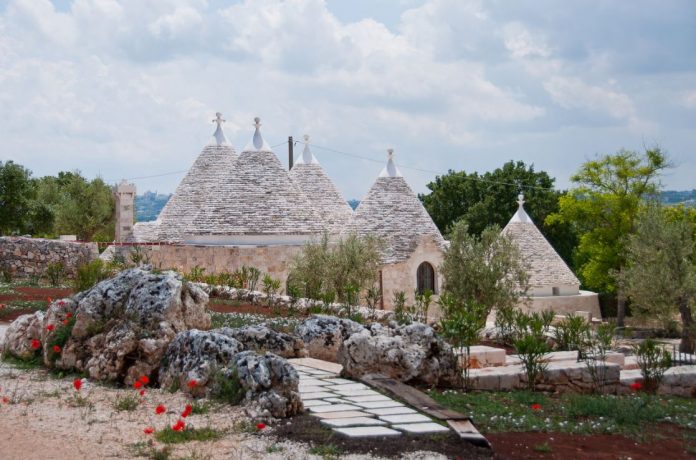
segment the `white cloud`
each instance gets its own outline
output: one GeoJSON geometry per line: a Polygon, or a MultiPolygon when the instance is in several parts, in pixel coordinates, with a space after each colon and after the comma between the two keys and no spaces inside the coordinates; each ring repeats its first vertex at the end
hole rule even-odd
{"type": "Polygon", "coordinates": [[[683,93],[683,97],[681,101],[681,104],[685,107],[691,109],[696,109],[696,90],[692,90],[694,91],[690,91],[683,93]]]}
{"type": "Polygon", "coordinates": [[[502,31],[504,42],[506,47],[514,58],[534,57],[536,56],[545,58],[551,56],[551,48],[542,37],[533,35],[530,31],[521,24],[517,22],[513,22],[505,25],[502,31]]]}
{"type": "Polygon", "coordinates": [[[544,86],[555,102],[565,109],[583,108],[607,114],[618,119],[630,119],[636,117],[635,108],[630,97],[620,92],[598,86],[589,85],[578,78],[573,78],[554,76],[544,82],[544,86]]]}
{"type": "Polygon", "coordinates": [[[156,37],[172,38],[178,36],[191,30],[198,26],[203,22],[203,18],[197,10],[187,5],[182,7],[178,7],[171,13],[163,15],[150,24],[149,29],[156,37]]]}

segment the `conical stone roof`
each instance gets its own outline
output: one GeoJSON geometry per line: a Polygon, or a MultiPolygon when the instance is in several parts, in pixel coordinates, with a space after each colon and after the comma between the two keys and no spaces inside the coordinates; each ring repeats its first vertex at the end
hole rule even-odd
{"type": "Polygon", "coordinates": [[[200,208],[218,188],[220,183],[228,177],[233,174],[233,165],[237,158],[237,154],[227,139],[222,128],[224,121],[221,113],[217,113],[214,121],[217,126],[210,143],[206,145],[194,163],[179,184],[174,193],[160,213],[155,225],[157,225],[157,240],[161,241],[182,242],[185,235],[195,231],[197,224],[195,217],[200,208]]]}
{"type": "Polygon", "coordinates": [[[304,136],[305,143],[304,150],[294,164],[289,174],[290,177],[297,187],[304,193],[327,228],[330,233],[339,233],[354,212],[327,175],[312,153],[309,146],[309,136],[304,136]]]}
{"type": "Polygon", "coordinates": [[[572,271],[539,230],[524,209],[524,202],[523,195],[519,195],[518,209],[501,233],[508,236],[518,245],[523,259],[529,267],[529,281],[530,287],[538,287],[579,286],[580,282],[572,271]]]}
{"type": "Polygon", "coordinates": [[[372,234],[383,239],[386,245],[383,255],[383,260],[385,264],[397,263],[408,259],[424,236],[431,236],[441,249],[445,249],[445,242],[439,230],[422,204],[400,173],[393,160],[393,151],[389,149],[389,158],[386,166],[356,210],[344,230],[344,234],[352,232],[365,236],[372,234]]]}
{"type": "Polygon", "coordinates": [[[196,216],[196,227],[192,234],[197,242],[196,235],[317,235],[326,230],[313,206],[304,194],[290,178],[287,172],[269,146],[263,139],[260,132],[260,120],[256,117],[255,132],[253,138],[234,164],[234,173],[226,176],[207,197],[196,216]]]}

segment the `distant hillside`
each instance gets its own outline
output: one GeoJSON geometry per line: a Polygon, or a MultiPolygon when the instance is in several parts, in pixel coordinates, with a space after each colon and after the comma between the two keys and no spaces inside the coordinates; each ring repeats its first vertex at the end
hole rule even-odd
{"type": "Polygon", "coordinates": [[[662,192],[661,197],[663,203],[670,204],[682,204],[693,207],[696,206],[696,189],[689,191],[666,191],[662,192]]]}
{"type": "Polygon", "coordinates": [[[135,201],[136,221],[140,222],[154,221],[171,196],[171,194],[160,194],[148,191],[141,195],[136,195],[135,201]]]}

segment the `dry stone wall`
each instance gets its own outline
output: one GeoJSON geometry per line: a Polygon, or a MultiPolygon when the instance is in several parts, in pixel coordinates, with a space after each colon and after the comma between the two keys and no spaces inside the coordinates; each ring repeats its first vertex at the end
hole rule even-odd
{"type": "Polygon", "coordinates": [[[79,265],[95,259],[99,256],[96,243],[86,243],[23,237],[0,237],[0,270],[8,270],[16,277],[44,276],[49,264],[57,262],[63,263],[67,275],[73,275],[79,265]]]}

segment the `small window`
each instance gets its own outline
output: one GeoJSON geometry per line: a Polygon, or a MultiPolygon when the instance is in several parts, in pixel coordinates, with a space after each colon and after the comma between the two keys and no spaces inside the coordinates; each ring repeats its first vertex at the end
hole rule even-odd
{"type": "Polygon", "coordinates": [[[558,287],[553,287],[552,290],[552,295],[555,296],[560,296],[560,288],[558,287]]]}
{"type": "Polygon", "coordinates": [[[435,283],[435,272],[433,267],[429,262],[424,262],[419,265],[417,272],[417,291],[421,294],[427,289],[436,294],[435,283]]]}

